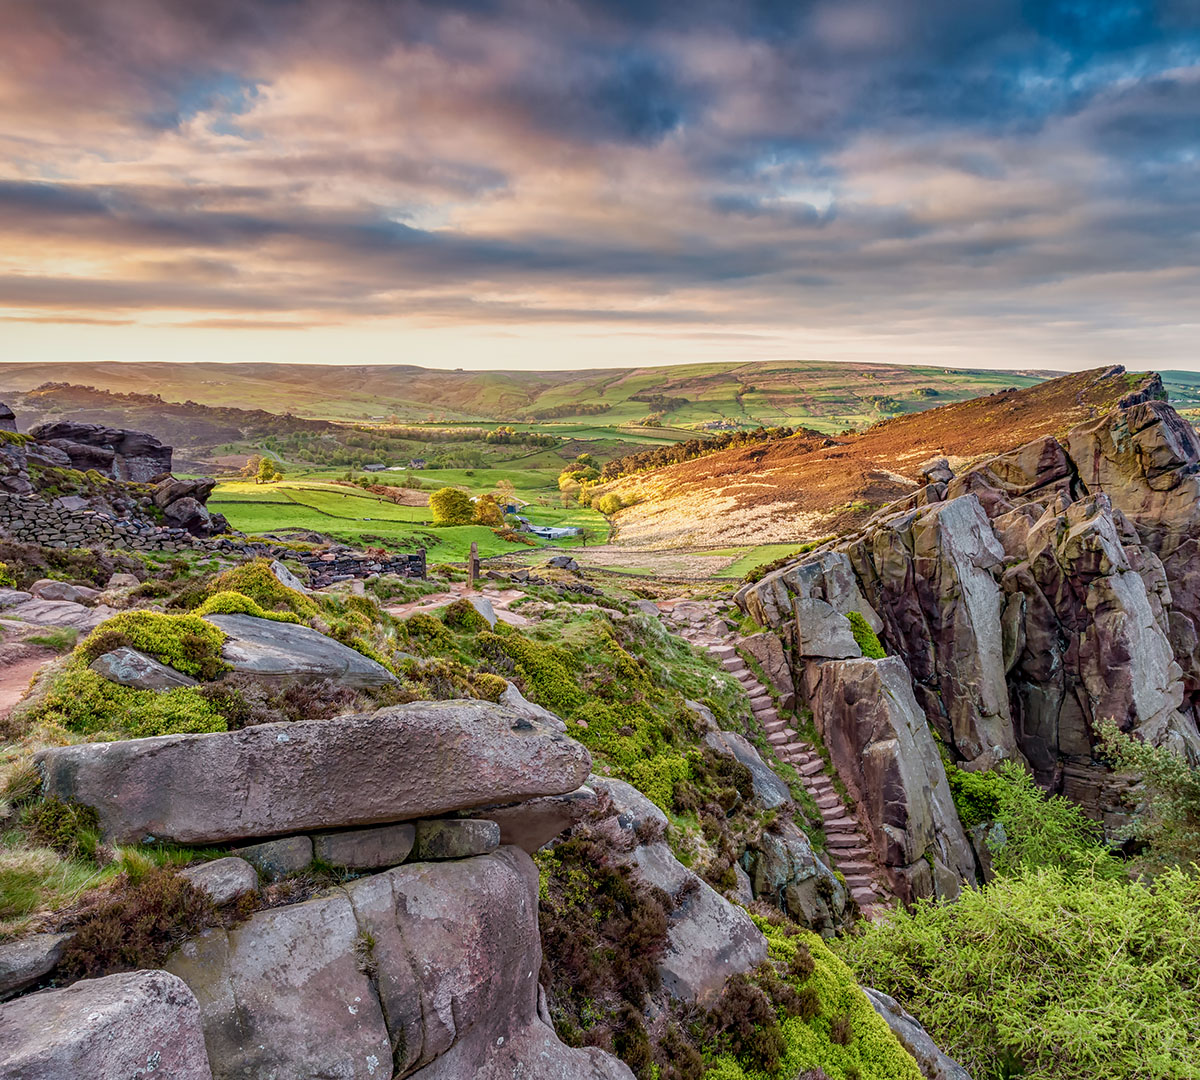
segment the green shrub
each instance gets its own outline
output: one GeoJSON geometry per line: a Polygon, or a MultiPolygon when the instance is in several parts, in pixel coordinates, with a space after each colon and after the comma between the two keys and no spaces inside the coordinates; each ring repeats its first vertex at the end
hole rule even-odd
{"type": "Polygon", "coordinates": [[[508,681],[502,676],[489,673],[472,673],[470,680],[472,689],[477,697],[494,703],[499,701],[501,696],[508,687],[508,681]]]}
{"type": "Polygon", "coordinates": [[[445,608],[441,616],[443,623],[447,626],[459,631],[473,633],[490,630],[490,626],[486,618],[465,598],[460,598],[445,608]]]}
{"type": "Polygon", "coordinates": [[[240,593],[255,601],[263,610],[276,612],[287,611],[307,621],[318,614],[318,606],[312,598],[279,582],[270,569],[270,562],[265,559],[258,559],[232,568],[218,576],[211,584],[210,591],[214,593],[229,591],[240,593]]]}
{"type": "Polygon", "coordinates": [[[624,503],[620,495],[614,492],[610,492],[601,496],[595,501],[594,506],[600,513],[606,516],[611,516],[624,508],[624,503]]]}
{"type": "Polygon", "coordinates": [[[946,766],[947,777],[958,815],[963,826],[968,830],[976,826],[997,819],[1001,806],[998,788],[1003,782],[995,772],[968,772],[947,761],[946,766]]]}
{"type": "Polygon", "coordinates": [[[0,562],[0,587],[7,588],[16,588],[17,584],[16,578],[11,574],[8,567],[4,562],[0,562]]]}
{"type": "Polygon", "coordinates": [[[254,600],[242,593],[230,590],[225,590],[212,595],[193,611],[198,616],[213,614],[244,614],[275,621],[293,623],[302,623],[301,618],[289,611],[269,611],[263,608],[254,600]]]}
{"type": "Polygon", "coordinates": [[[957,903],[920,903],[911,913],[901,909],[838,946],[862,981],[891,995],[923,1022],[936,1042],[980,1080],[1194,1080],[1200,1075],[1195,1049],[1200,1043],[1200,937],[1194,932],[1200,909],[1200,881],[1194,876],[1168,869],[1152,886],[1046,866],[997,880],[982,890],[966,889],[957,903]]]}
{"type": "Polygon", "coordinates": [[[1131,774],[1141,782],[1133,791],[1134,814],[1131,823],[1123,832],[1123,837],[1146,845],[1138,865],[1152,871],[1171,865],[1187,867],[1200,862],[1200,768],[1189,764],[1182,756],[1165,747],[1154,747],[1120,732],[1113,723],[1101,725],[1102,749],[1118,771],[1131,774]]]}
{"type": "Polygon", "coordinates": [[[20,719],[27,724],[43,723],[57,725],[80,734],[96,738],[146,737],[165,734],[214,732],[226,730],[225,718],[198,688],[186,687],[168,691],[137,690],[108,681],[87,667],[83,657],[72,657],[64,669],[52,676],[44,692],[20,712],[20,719]]]}
{"type": "Polygon", "coordinates": [[[96,813],[93,808],[79,804],[65,802],[54,797],[46,797],[27,806],[21,818],[22,829],[34,844],[47,847],[64,857],[86,858],[93,856],[99,841],[99,827],[96,813]]]}
{"type": "Polygon", "coordinates": [[[474,506],[468,494],[456,488],[447,487],[431,493],[429,505],[432,513],[432,522],[435,527],[466,525],[471,524],[474,518],[474,506]]]}
{"type": "Polygon", "coordinates": [[[81,657],[88,663],[103,653],[102,645],[118,635],[132,647],[183,673],[202,679],[214,679],[230,667],[221,659],[221,648],[227,636],[220,629],[194,615],[173,615],[147,611],[128,611],[117,614],[98,626],[79,648],[81,657]]]}
{"type": "Polygon", "coordinates": [[[564,718],[583,703],[585,698],[569,656],[562,650],[547,643],[537,642],[518,633],[501,635],[491,632],[483,632],[477,635],[485,653],[490,649],[507,656],[515,663],[517,671],[527,682],[538,703],[564,718]]]}
{"type": "Polygon", "coordinates": [[[403,621],[409,635],[424,640],[431,645],[437,647],[448,647],[452,641],[452,635],[450,631],[442,621],[426,612],[416,612],[403,621]]]}
{"type": "Polygon", "coordinates": [[[881,659],[885,657],[886,653],[878,637],[862,615],[856,611],[851,611],[848,615],[854,639],[859,646],[864,657],[872,659],[881,659]]]}

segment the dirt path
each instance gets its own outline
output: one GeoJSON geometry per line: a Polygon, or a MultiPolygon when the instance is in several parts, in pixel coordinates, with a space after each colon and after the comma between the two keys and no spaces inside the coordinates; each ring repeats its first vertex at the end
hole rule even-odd
{"type": "MultiPolygon", "coordinates": [[[[453,583],[443,592],[428,595],[416,601],[398,605],[387,606],[383,609],[394,617],[403,619],[417,612],[431,612],[447,606],[455,601],[471,594],[465,583],[453,583]]],[[[525,597],[525,593],[517,589],[500,590],[482,589],[473,594],[489,601],[498,619],[515,627],[529,626],[532,620],[518,612],[510,611],[510,604],[525,597]]]]}
{"type": "Polygon", "coordinates": [[[45,664],[56,657],[56,653],[48,649],[17,643],[0,648],[0,720],[7,718],[13,708],[24,696],[34,675],[45,664]]]}

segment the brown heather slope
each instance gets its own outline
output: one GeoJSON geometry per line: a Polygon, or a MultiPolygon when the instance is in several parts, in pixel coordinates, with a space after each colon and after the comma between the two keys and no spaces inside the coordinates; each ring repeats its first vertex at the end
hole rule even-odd
{"type": "Polygon", "coordinates": [[[716,547],[769,543],[800,543],[857,526],[879,506],[906,495],[919,485],[920,466],[933,457],[946,456],[954,468],[1011,449],[1041,436],[1064,433],[1072,427],[1115,406],[1125,394],[1144,386],[1161,397],[1158,375],[1131,375],[1118,366],[1072,374],[1024,389],[1007,391],[881,422],[860,434],[827,438],[809,433],[760,446],[723,451],[670,467],[625,478],[605,487],[638,504],[620,513],[618,543],[641,547],[716,547]]]}

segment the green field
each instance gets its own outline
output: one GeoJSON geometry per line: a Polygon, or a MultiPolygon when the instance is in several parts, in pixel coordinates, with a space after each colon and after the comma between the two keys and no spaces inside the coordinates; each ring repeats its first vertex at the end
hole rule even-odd
{"type": "MultiPolygon", "coordinates": [[[[347,543],[381,546],[401,551],[424,547],[431,562],[466,560],[472,542],[477,543],[481,557],[528,551],[533,548],[499,539],[490,528],[480,526],[432,527],[428,506],[401,506],[381,497],[345,486],[300,479],[291,479],[263,486],[252,482],[226,482],[218,485],[208,503],[211,510],[224,514],[235,529],[250,534],[277,533],[287,530],[304,530],[322,533],[347,543]]],[[[605,539],[607,525],[599,513],[579,506],[531,505],[525,514],[536,525],[589,527],[598,541],[605,539]]],[[[435,486],[468,486],[474,494],[490,491],[501,477],[486,469],[456,478],[448,469],[435,486]]],[[[579,537],[550,542],[533,537],[535,547],[572,547],[581,544],[579,537]]],[[[526,495],[549,494],[548,490],[524,485],[526,495]]]]}

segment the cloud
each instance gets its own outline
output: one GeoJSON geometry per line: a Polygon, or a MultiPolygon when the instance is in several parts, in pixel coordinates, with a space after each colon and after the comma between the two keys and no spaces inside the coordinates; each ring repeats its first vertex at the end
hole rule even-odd
{"type": "Polygon", "coordinates": [[[732,359],[746,341],[943,340],[942,326],[966,337],[1017,326],[1044,356],[1089,358],[1089,336],[1119,328],[1176,341],[1200,267],[1194,239],[1200,226],[1200,27],[1191,2],[953,0],[696,0],[688,6],[656,0],[428,0],[216,0],[200,5],[164,0],[13,0],[0,10],[0,303],[16,321],[130,322],[177,330],[472,325],[568,336],[618,325],[653,336],[677,332],[683,360],[696,325],[732,359]]]}

